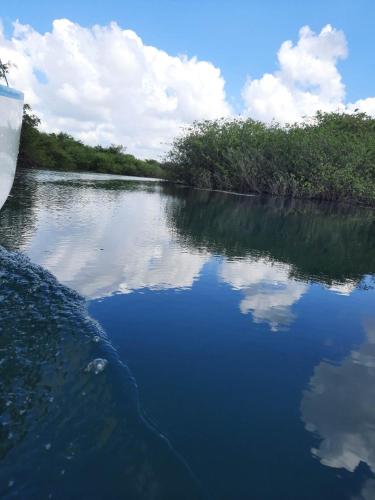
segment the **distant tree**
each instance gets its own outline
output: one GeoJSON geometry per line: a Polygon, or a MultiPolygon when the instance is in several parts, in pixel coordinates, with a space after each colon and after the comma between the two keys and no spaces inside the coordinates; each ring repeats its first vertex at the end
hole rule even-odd
{"type": "Polygon", "coordinates": [[[154,160],[145,161],[135,158],[132,154],[127,154],[124,146],[115,144],[105,147],[100,145],[93,147],[86,145],[65,132],[47,134],[39,130],[40,120],[33,112],[29,104],[24,104],[23,121],[21,132],[20,147],[18,166],[24,168],[46,168],[64,170],[92,171],[126,175],[154,177],[164,177],[164,172],[159,163],[154,160]]]}
{"type": "Polygon", "coordinates": [[[23,121],[22,126],[24,130],[29,129],[34,129],[38,127],[40,125],[41,121],[39,117],[32,113],[32,109],[30,105],[29,104],[25,104],[23,108],[23,121]]]}
{"type": "Polygon", "coordinates": [[[32,112],[31,106],[25,103],[23,110],[23,119],[21,131],[19,154],[18,161],[21,165],[25,167],[29,167],[33,166],[33,159],[32,150],[36,147],[38,140],[39,134],[38,127],[40,123],[40,119],[34,114],[32,112]]]}
{"type": "Polygon", "coordinates": [[[9,72],[10,62],[6,63],[3,63],[0,58],[0,79],[3,78],[6,82],[8,86],[8,83],[7,76],[6,76],[9,72]]]}

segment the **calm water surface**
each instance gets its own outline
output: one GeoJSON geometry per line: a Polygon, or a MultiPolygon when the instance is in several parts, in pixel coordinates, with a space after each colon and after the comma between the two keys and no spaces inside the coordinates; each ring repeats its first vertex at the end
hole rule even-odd
{"type": "Polygon", "coordinates": [[[0,498],[46,498],[209,499],[228,500],[261,499],[375,499],[375,214],[372,210],[184,189],[156,182],[109,176],[33,171],[20,177],[0,217],[0,442],[0,498]]]}

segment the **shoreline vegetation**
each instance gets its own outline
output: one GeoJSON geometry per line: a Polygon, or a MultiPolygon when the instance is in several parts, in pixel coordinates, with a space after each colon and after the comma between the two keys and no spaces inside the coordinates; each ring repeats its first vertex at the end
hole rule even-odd
{"type": "Polygon", "coordinates": [[[276,122],[269,125],[250,119],[244,120],[236,119],[198,122],[186,130],[184,135],[176,139],[164,165],[170,180],[199,188],[248,194],[265,194],[296,198],[303,198],[354,203],[375,206],[375,120],[364,113],[355,112],[354,114],[318,112],[313,119],[283,127],[276,122]]]}
{"type": "Polygon", "coordinates": [[[19,152],[18,166],[22,168],[41,168],[68,171],[85,171],[123,175],[159,178],[205,190],[232,192],[238,194],[262,194],[296,198],[304,198],[375,206],[375,120],[364,113],[317,113],[314,117],[303,122],[285,126],[275,123],[269,125],[250,119],[239,119],[196,122],[174,141],[165,161],[161,163],[155,160],[141,160],[126,152],[122,146],[112,145],[107,147],[86,145],[65,133],[49,134],[39,130],[40,119],[33,114],[29,105],[25,105],[19,152]]]}
{"type": "Polygon", "coordinates": [[[84,144],[80,141],[65,133],[46,133],[39,130],[40,119],[33,113],[31,107],[27,103],[24,107],[23,121],[21,133],[19,154],[17,168],[37,168],[67,171],[95,172],[102,173],[143,177],[164,178],[166,174],[157,160],[141,160],[126,152],[124,147],[120,145],[112,145],[107,147],[97,146],[93,147],[84,144]]]}

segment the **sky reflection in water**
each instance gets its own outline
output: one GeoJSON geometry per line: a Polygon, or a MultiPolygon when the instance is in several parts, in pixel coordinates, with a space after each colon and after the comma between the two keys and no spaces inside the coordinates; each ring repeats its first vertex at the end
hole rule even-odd
{"type": "Polygon", "coordinates": [[[213,498],[233,499],[258,498],[374,498],[375,448],[375,414],[373,400],[375,383],[374,298],[372,275],[375,271],[374,213],[363,209],[230,195],[189,190],[152,182],[124,180],[107,176],[31,172],[27,181],[20,179],[0,218],[0,243],[10,250],[18,249],[89,300],[90,313],[102,324],[122,360],[127,362],[139,384],[143,406],[151,419],[169,436],[213,498]]]}

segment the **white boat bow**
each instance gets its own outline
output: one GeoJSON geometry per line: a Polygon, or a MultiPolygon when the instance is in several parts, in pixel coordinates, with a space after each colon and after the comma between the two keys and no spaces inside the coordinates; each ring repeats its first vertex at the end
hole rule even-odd
{"type": "Polygon", "coordinates": [[[2,207],[8,196],[12,186],[15,174],[19,148],[20,133],[22,124],[23,106],[23,94],[20,92],[7,86],[0,85],[0,208],[2,207]]]}

